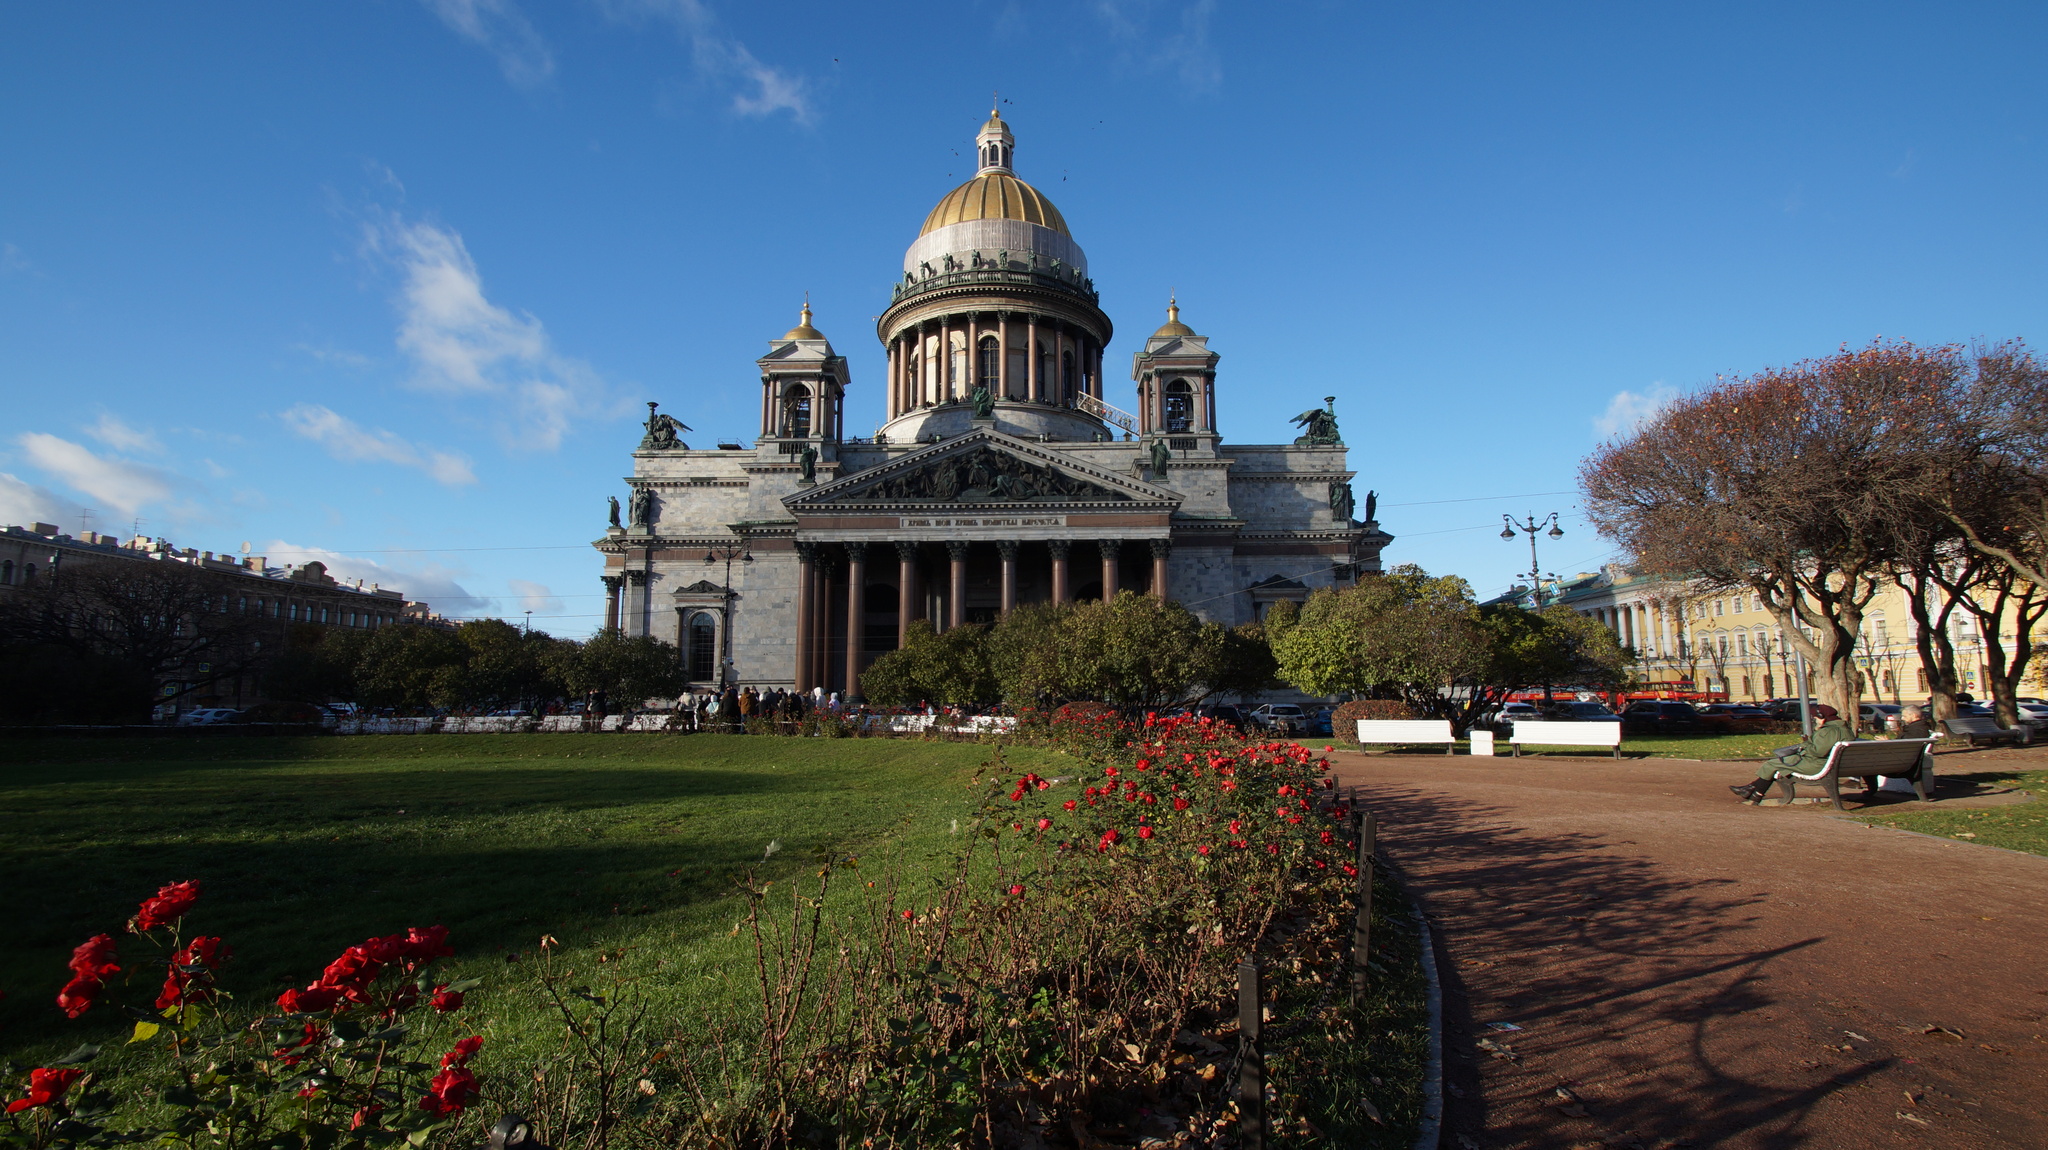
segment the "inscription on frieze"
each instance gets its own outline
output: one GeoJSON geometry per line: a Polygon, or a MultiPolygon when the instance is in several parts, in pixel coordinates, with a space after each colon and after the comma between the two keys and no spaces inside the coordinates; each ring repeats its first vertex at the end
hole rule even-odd
{"type": "Polygon", "coordinates": [[[903,528],[1017,528],[1066,527],[1066,516],[1018,516],[954,517],[902,517],[899,524],[903,528]]]}

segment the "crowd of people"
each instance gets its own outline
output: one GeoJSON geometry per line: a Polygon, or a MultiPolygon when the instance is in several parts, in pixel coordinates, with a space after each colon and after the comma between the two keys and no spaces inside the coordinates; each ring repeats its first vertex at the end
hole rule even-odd
{"type": "Polygon", "coordinates": [[[817,713],[839,714],[844,708],[839,694],[815,686],[808,694],[776,687],[764,693],[751,686],[729,687],[721,692],[708,691],[685,693],[677,698],[675,710],[683,729],[704,731],[742,727],[751,719],[796,723],[817,713]]]}

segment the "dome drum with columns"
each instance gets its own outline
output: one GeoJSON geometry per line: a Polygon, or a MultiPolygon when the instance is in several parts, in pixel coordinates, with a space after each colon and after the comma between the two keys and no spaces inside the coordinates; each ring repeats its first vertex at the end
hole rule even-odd
{"type": "Polygon", "coordinates": [[[691,682],[856,691],[861,670],[923,618],[942,628],[992,620],[1021,602],[1097,597],[1128,590],[1174,597],[1205,618],[1233,625],[1259,617],[1272,604],[1375,572],[1390,535],[1352,518],[1351,479],[1343,444],[1226,445],[1215,417],[1219,357],[1169,302],[1167,320],[1133,356],[1131,412],[1110,403],[1103,376],[1113,325],[1100,307],[1084,254],[1055,205],[1014,173],[1015,139],[994,112],[977,137],[980,170],[929,212],[875,331],[886,353],[878,400],[883,420],[872,437],[847,436],[848,402],[869,403],[805,304],[799,321],[760,358],[761,429],[754,445],[692,451],[671,437],[633,454],[631,518],[594,544],[605,557],[606,626],[677,642],[691,682]]]}

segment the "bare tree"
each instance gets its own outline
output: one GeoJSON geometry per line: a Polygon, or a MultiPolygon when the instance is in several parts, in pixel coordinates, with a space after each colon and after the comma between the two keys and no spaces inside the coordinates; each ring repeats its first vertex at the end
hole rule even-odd
{"type": "Polygon", "coordinates": [[[1644,569],[1677,573],[1708,589],[1740,589],[1753,593],[1777,621],[1787,641],[1808,658],[1822,700],[1851,715],[1859,699],[1854,649],[1864,612],[1899,550],[1893,519],[1914,501],[1925,471],[1924,433],[1916,416],[1930,393],[1940,393],[1953,373],[1953,348],[1925,351],[1910,344],[1883,342],[1743,378],[1728,379],[1674,404],[1641,427],[1604,444],[1583,462],[1580,477],[1590,515],[1601,532],[1620,542],[1644,569]]]}

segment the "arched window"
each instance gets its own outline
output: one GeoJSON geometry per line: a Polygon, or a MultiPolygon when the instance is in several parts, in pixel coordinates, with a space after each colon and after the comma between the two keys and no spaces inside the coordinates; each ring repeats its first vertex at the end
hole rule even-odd
{"type": "Polygon", "coordinates": [[[717,673],[717,645],[716,622],[711,613],[699,612],[689,620],[687,645],[689,665],[688,672],[690,679],[697,681],[715,680],[717,673]]]}
{"type": "Polygon", "coordinates": [[[22,584],[25,587],[32,587],[36,586],[37,570],[36,565],[32,563],[24,564],[22,584]]]}
{"type": "Polygon", "coordinates": [[[12,585],[14,581],[15,565],[12,560],[0,561],[0,585],[12,585]]]}
{"type": "Polygon", "coordinates": [[[1193,393],[1189,384],[1184,379],[1175,379],[1165,386],[1163,408],[1164,430],[1171,432],[1187,431],[1192,427],[1193,393]]]}
{"type": "Polygon", "coordinates": [[[809,436],[812,423],[812,397],[809,389],[801,385],[793,385],[784,394],[784,414],[782,435],[787,438],[801,438],[809,436]]]}
{"type": "Polygon", "coordinates": [[[965,338],[964,334],[955,333],[949,339],[948,372],[947,381],[949,398],[956,398],[966,379],[969,364],[965,338]]]}
{"type": "Polygon", "coordinates": [[[996,391],[1000,378],[1000,344],[995,336],[984,336],[979,343],[979,381],[982,386],[989,388],[992,392],[996,391]]]}
{"type": "Polygon", "coordinates": [[[1073,405],[1075,398],[1075,360],[1073,352],[1069,350],[1061,353],[1060,398],[1062,403],[1069,406],[1073,405]]]}
{"type": "Polygon", "coordinates": [[[907,367],[911,393],[911,402],[916,405],[922,405],[925,401],[925,389],[926,383],[923,373],[924,358],[921,350],[912,352],[909,358],[907,367]]]}

